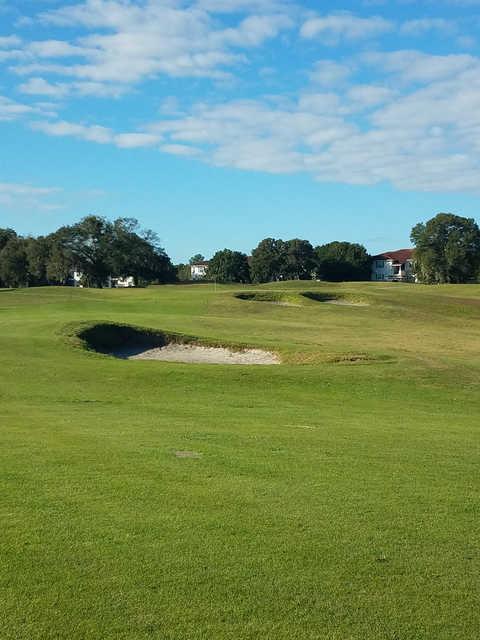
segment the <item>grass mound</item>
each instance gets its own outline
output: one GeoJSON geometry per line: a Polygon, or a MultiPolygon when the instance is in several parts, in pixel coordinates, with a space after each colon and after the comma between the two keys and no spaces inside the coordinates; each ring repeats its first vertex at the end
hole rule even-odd
{"type": "Polygon", "coordinates": [[[238,293],[234,294],[236,298],[241,300],[267,303],[280,305],[281,306],[301,306],[301,300],[297,294],[284,292],[270,291],[262,291],[258,292],[238,293]]]}
{"type": "Polygon", "coordinates": [[[356,306],[360,307],[369,305],[368,301],[364,298],[349,294],[332,292],[321,292],[307,291],[300,294],[303,298],[317,302],[331,304],[335,304],[347,306],[356,306]]]}

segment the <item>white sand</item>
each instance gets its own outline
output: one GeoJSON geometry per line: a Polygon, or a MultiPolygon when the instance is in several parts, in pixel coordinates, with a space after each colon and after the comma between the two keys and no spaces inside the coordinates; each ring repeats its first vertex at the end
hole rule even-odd
{"type": "Polygon", "coordinates": [[[170,343],[164,347],[143,350],[137,349],[128,349],[116,351],[112,354],[123,359],[142,360],[153,360],[173,362],[215,364],[250,365],[272,365],[280,364],[280,358],[273,353],[257,349],[247,349],[240,351],[235,351],[225,348],[170,343]]]}

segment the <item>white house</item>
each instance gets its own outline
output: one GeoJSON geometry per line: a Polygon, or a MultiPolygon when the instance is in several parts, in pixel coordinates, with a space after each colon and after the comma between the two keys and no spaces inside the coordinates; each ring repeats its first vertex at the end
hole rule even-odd
{"type": "MultiPolygon", "coordinates": [[[[105,288],[126,288],[135,287],[135,281],[133,276],[121,277],[116,277],[108,276],[104,284],[105,288]]],[[[74,270],[71,275],[70,281],[74,287],[83,287],[82,281],[83,277],[83,273],[78,270],[74,270]]]]}
{"type": "Polygon", "coordinates": [[[371,279],[375,281],[416,281],[416,277],[414,272],[413,249],[400,249],[402,250],[390,251],[374,256],[372,263],[372,272],[371,279]]]}
{"type": "Polygon", "coordinates": [[[197,280],[205,278],[206,276],[209,264],[209,261],[200,261],[190,265],[191,275],[191,280],[197,280]]]}

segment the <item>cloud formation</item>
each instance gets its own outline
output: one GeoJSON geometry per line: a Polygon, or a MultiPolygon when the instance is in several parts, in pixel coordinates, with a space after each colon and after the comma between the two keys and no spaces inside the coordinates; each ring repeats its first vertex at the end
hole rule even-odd
{"type": "MultiPolygon", "coordinates": [[[[480,57],[467,52],[433,54],[411,46],[423,35],[436,33],[468,38],[457,23],[440,16],[395,22],[378,15],[359,15],[348,12],[321,13],[308,12],[300,5],[274,0],[86,0],[43,11],[36,20],[48,31],[50,38],[26,40],[17,35],[0,36],[0,52],[17,78],[14,97],[0,96],[0,121],[24,120],[36,132],[125,149],[152,148],[162,153],[193,158],[217,166],[272,173],[306,172],[319,181],[370,185],[388,182],[398,188],[431,191],[475,191],[479,190],[480,112],[480,57]],[[274,96],[264,90],[247,94],[249,64],[262,47],[280,37],[289,54],[296,48],[306,48],[312,58],[274,96]],[[63,104],[86,98],[114,99],[119,103],[129,91],[141,97],[142,83],[156,83],[160,88],[155,117],[132,113],[130,118],[98,118],[94,110],[79,118],[63,112],[63,104]],[[200,78],[216,91],[187,99],[166,94],[160,82],[188,82],[200,78]],[[385,50],[380,44],[385,36],[400,38],[405,46],[385,50]],[[221,92],[218,82],[237,77],[239,90],[221,92]],[[52,108],[35,100],[58,101],[59,117],[52,108]]],[[[257,78],[279,84],[281,75],[271,59],[266,67],[263,57],[257,78]]]]}

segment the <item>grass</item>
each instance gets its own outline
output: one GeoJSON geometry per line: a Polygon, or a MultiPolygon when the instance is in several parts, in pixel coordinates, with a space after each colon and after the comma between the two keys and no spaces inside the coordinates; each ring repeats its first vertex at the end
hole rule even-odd
{"type": "Polygon", "coordinates": [[[477,640],[479,625],[479,535],[480,287],[367,284],[284,283],[265,287],[170,286],[138,290],[82,290],[49,288],[0,292],[0,637],[4,640],[141,640],[153,638],[164,640],[372,640],[477,640]],[[120,360],[84,350],[68,336],[72,327],[114,322],[198,337],[207,342],[253,345],[278,350],[285,364],[275,367],[237,367],[120,360]],[[322,296],[367,302],[363,307],[328,305],[300,295],[307,291],[322,296]],[[298,306],[257,304],[267,293],[298,306]],[[199,458],[177,458],[175,451],[195,451],[199,458]],[[234,295],[260,293],[252,302],[234,295]]]}

